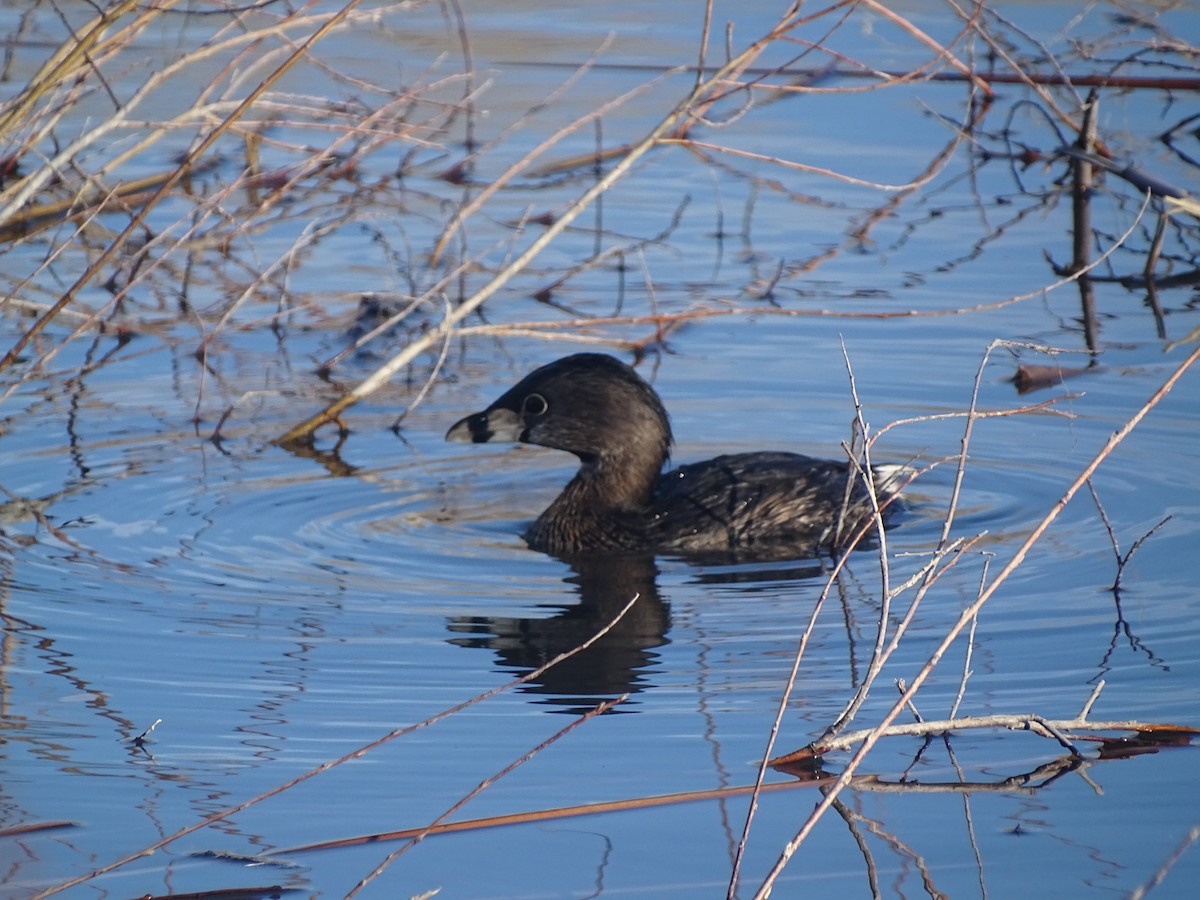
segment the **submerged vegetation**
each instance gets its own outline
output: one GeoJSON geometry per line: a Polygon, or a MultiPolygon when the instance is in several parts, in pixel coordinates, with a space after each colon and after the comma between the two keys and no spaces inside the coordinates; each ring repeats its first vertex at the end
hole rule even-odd
{"type": "MultiPolygon", "coordinates": [[[[726,30],[711,6],[698,18],[693,56],[627,67],[606,61],[607,42],[582,59],[501,60],[514,72],[530,62],[561,71],[560,85],[518,110],[492,111],[471,14],[455,3],[119,2],[104,5],[40,3],[10,14],[0,118],[0,232],[5,322],[0,391],[12,419],[25,390],[56,372],[78,387],[106,373],[135,382],[147,356],[170,354],[173,388],[191,402],[194,434],[218,444],[278,445],[335,469],[341,442],[373,414],[354,407],[407,372],[401,400],[410,413],[447,377],[468,342],[516,337],[619,349],[644,361],[687,341],[682,329],[729,317],[835,317],[846,320],[981,315],[1069,290],[1079,297],[1070,347],[1048,346],[1036,336],[996,340],[982,358],[968,409],[938,417],[962,423],[960,443],[915,461],[915,479],[936,466],[955,471],[940,538],[919,561],[893,559],[880,517],[859,535],[879,558],[878,615],[869,663],[837,720],[807,748],[772,759],[792,688],[785,689],[753,791],[765,788],[770,764],[820,787],[822,798],[754,890],[765,897],[815,823],[831,809],[851,820],[840,793],[884,788],[861,770],[868,751],[885,736],[986,727],[1027,729],[1059,743],[1067,754],[1019,781],[1022,788],[1092,764],[1079,747],[1091,731],[1130,731],[1126,751],[1191,739],[1187,725],[1089,719],[1092,696],[1074,719],[1017,710],[985,720],[948,714],[908,730],[895,726],[952,644],[973,641],[979,614],[1077,492],[1089,487],[1114,545],[1116,593],[1126,563],[1151,532],[1124,553],[1090,476],[1200,357],[1197,332],[1172,328],[1172,317],[1196,310],[1200,277],[1200,207],[1188,191],[1200,166],[1197,53],[1173,28],[1193,13],[1169,4],[1095,7],[1051,42],[1028,34],[997,5],[946,3],[932,20],[914,20],[875,0],[790,8],[754,36],[726,30]],[[1132,301],[1125,311],[1175,355],[1171,371],[1004,559],[989,562],[983,534],[959,527],[958,494],[979,420],[1060,412],[1057,397],[979,409],[979,387],[1002,353],[1020,392],[1042,390],[1101,368],[1105,316],[1096,295],[1111,288],[1132,301]],[[885,714],[860,734],[836,775],[819,770],[820,757],[851,746],[848,729],[926,600],[956,568],[975,567],[978,589],[885,714]],[[858,291],[815,287],[825,272],[836,285],[844,259],[872,251],[901,257],[914,244],[937,248],[925,268],[871,271],[858,291]],[[995,282],[992,249],[1016,234],[1045,253],[1044,280],[1016,287],[995,282]],[[1105,108],[1131,102],[1158,106],[1163,129],[1154,136],[1106,132],[1105,108]],[[404,63],[413,18],[442,23],[441,55],[425,69],[404,63]],[[847,160],[821,142],[822,115],[857,118],[862,155],[847,160]],[[567,116],[568,99],[597,78],[611,92],[567,116]],[[710,259],[681,259],[682,230],[703,232],[710,259]],[[871,123],[886,101],[908,132],[879,133],[871,123]],[[605,120],[632,106],[640,133],[610,133],[605,120]],[[767,116],[779,124],[768,147],[743,126],[767,116]],[[1070,235],[1033,227],[1069,207],[1070,235]],[[799,220],[794,234],[760,234],[759,221],[799,220]],[[276,337],[272,352],[248,347],[247,335],[276,337]],[[737,202],[722,195],[713,172],[742,190],[737,202]],[[878,59],[862,56],[863,34],[878,35],[878,59]],[[686,168],[687,176],[665,185],[661,167],[686,168]],[[1006,189],[986,194],[964,186],[983,181],[1006,189]]],[[[430,722],[403,727],[268,793],[221,811],[45,892],[50,894],[114,869],[430,722]]],[[[881,437],[918,419],[871,430],[858,403],[850,458],[867,469],[881,437]]],[[[792,678],[802,667],[810,635],[850,556],[828,561],[825,588],[799,641],[792,678]]],[[[739,862],[752,833],[753,803],[730,875],[729,896],[747,890],[739,862]]],[[[385,836],[413,841],[446,828],[435,824],[385,836]]],[[[358,887],[375,880],[400,851],[388,856],[358,887]]],[[[969,652],[958,699],[971,688],[969,652]]]]}

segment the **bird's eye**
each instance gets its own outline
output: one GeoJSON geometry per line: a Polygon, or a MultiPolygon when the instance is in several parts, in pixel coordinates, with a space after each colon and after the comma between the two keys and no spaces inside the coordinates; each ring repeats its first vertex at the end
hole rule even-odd
{"type": "Polygon", "coordinates": [[[547,412],[549,407],[547,402],[543,396],[537,393],[533,393],[526,396],[523,401],[522,408],[522,414],[532,416],[542,416],[547,412]]]}

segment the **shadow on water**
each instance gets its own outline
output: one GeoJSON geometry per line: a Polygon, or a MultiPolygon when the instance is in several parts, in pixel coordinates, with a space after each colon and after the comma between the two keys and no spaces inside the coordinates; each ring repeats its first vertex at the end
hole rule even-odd
{"type": "MultiPolygon", "coordinates": [[[[135,862],[95,891],[122,897],[252,889],[268,876],[191,857],[162,837],[253,796],[271,803],[223,819],[220,844],[249,852],[428,819],[561,724],[561,715],[627,692],[638,715],[597,717],[488,801],[505,810],[748,784],[808,620],[813,630],[778,732],[792,747],[811,739],[871,675],[870,655],[909,613],[879,584],[867,553],[813,616],[827,561],[689,561],[643,555],[578,562],[517,550],[513,507],[547,487],[445,455],[442,429],[508,372],[589,343],[652,358],[691,458],[769,448],[833,454],[849,416],[840,344],[876,426],[895,421],[878,458],[955,457],[975,373],[980,411],[953,534],[975,542],[914,617],[884,678],[914,678],[937,636],[1001,568],[1086,463],[1200,339],[1200,242],[1195,203],[1194,48],[1169,36],[1191,25],[1187,3],[1168,0],[1131,14],[1065,3],[982,5],[970,33],[1007,52],[968,57],[970,76],[927,79],[930,38],[957,55],[966,33],[957,13],[922,10],[922,29],[903,34],[864,6],[825,34],[835,4],[794,34],[838,66],[810,68],[786,35],[628,171],[568,228],[564,217],[691,88],[702,22],[696,4],[580,5],[557,17],[526,4],[472,4],[457,35],[438,4],[370,3],[301,54],[288,79],[214,131],[214,124],[316,27],[305,4],[213,4],[199,16],[137,3],[89,33],[94,4],[0,4],[9,141],[3,150],[4,408],[0,426],[0,866],[4,897],[135,862]],[[489,700],[293,792],[294,775],[469,697],[489,700]],[[359,402],[290,455],[265,450],[300,419],[347,397],[359,402]],[[511,696],[496,669],[530,672],[591,638],[639,596],[611,633],[511,696]],[[506,283],[496,275],[552,229],[556,243],[506,283]],[[485,288],[497,292],[444,342],[441,329],[485,288]],[[1012,395],[1064,389],[1011,419],[1012,395]],[[53,839],[4,830],[79,822],[53,839]],[[981,351],[1000,342],[1012,359],[979,368],[981,351]],[[391,380],[363,380],[412,349],[391,380]],[[60,44],[59,86],[41,81],[60,44]],[[101,53],[78,43],[105,30],[101,53]]],[[[940,716],[958,691],[971,712],[1071,714],[1101,680],[1098,715],[1191,725],[1200,719],[1195,438],[1199,393],[1193,370],[1095,474],[1098,511],[1077,496],[922,689],[921,713],[940,716]]],[[[861,781],[839,824],[812,832],[779,895],[1075,896],[1096,886],[1125,893],[1197,882],[1192,758],[1138,747],[1139,763],[1090,771],[1074,757],[1034,768],[1028,735],[955,733],[917,752],[906,738],[871,751],[887,791],[861,781]]],[[[377,891],[404,896],[439,886],[457,896],[720,895],[731,875],[742,811],[726,798],[559,828],[513,827],[424,841],[377,891]]],[[[918,576],[942,530],[934,502],[916,504],[888,549],[897,584],[918,576]]],[[[811,804],[761,802],[742,880],[766,871],[811,804]]],[[[340,897],[377,861],[349,854],[269,879],[340,897]]],[[[714,16],[741,38],[772,27],[753,3],[714,16]]],[[[871,723],[887,699],[879,681],[860,718],[871,723]]],[[[929,490],[950,491],[949,465],[929,490]]]]}
{"type": "MultiPolygon", "coordinates": [[[[651,554],[632,554],[618,557],[571,561],[573,574],[564,580],[579,597],[577,605],[539,605],[539,609],[555,611],[549,616],[458,616],[449,618],[449,631],[462,636],[450,640],[458,646],[491,649],[500,664],[526,674],[561,654],[577,648],[610,623],[635,594],[639,600],[613,628],[591,646],[549,669],[540,679],[525,686],[525,691],[546,696],[545,703],[564,706],[560,711],[576,713],[595,706],[598,702],[625,693],[635,694],[650,686],[647,678],[659,656],[655,651],[669,643],[670,616],[669,603],[661,596],[656,581],[658,570],[651,554]]],[[[613,711],[629,711],[629,703],[613,711]]]]}
{"type": "MultiPolygon", "coordinates": [[[[659,655],[656,651],[672,642],[670,604],[657,586],[659,571],[653,554],[627,554],[567,560],[572,572],[563,582],[579,599],[574,605],[539,604],[537,610],[552,611],[550,616],[452,616],[448,621],[449,630],[458,636],[449,642],[462,647],[492,650],[501,665],[524,675],[585,643],[611,622],[634,595],[639,599],[614,627],[589,647],[549,669],[544,675],[522,687],[526,692],[545,696],[541,702],[563,708],[554,711],[578,714],[620,694],[635,694],[654,687],[652,676],[659,655]]],[[[820,560],[754,565],[739,564],[726,560],[726,566],[697,567],[690,583],[703,586],[738,585],[738,590],[752,593],[765,590],[768,584],[812,580],[828,573],[820,560]]],[[[626,703],[610,712],[634,712],[633,703],[626,703]]]]}

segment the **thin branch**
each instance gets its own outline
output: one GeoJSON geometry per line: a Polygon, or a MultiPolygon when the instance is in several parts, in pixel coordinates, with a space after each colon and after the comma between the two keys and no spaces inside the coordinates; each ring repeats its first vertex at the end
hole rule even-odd
{"type": "Polygon", "coordinates": [[[131,218],[125,227],[88,266],[85,270],[50,309],[26,330],[0,361],[0,372],[16,362],[24,348],[49,324],[59,311],[73,302],[81,289],[93,279],[112,259],[136,231],[140,229],[151,211],[184,177],[221,136],[270,88],[362,2],[362,0],[346,0],[345,4],[310,35],[288,58],[249,93],[233,112],[207,134],[185,157],[148,200],[131,218]]]}
{"type": "MultiPolygon", "coordinates": [[[[771,760],[769,765],[778,766],[809,760],[833,752],[846,750],[866,741],[886,737],[907,736],[924,737],[974,729],[1003,729],[1032,732],[1059,741],[1070,751],[1078,753],[1067,736],[1076,741],[1102,741],[1107,739],[1090,734],[1073,734],[1073,732],[1128,731],[1152,739],[1157,734],[1176,736],[1181,735],[1200,735],[1200,728],[1135,720],[1048,719],[1038,714],[995,714],[979,716],[969,716],[940,720],[927,720],[862,729],[819,740],[801,749],[771,760]]],[[[909,686],[904,692],[904,697],[910,697],[914,693],[909,686]]]]}
{"type": "Polygon", "coordinates": [[[583,714],[493,775],[485,779],[436,818],[424,829],[410,838],[407,843],[386,856],[371,872],[357,883],[344,897],[350,898],[355,896],[398,858],[424,839],[436,827],[497,781],[504,777],[583,724],[604,713],[628,699],[628,694],[624,694],[616,699],[605,701],[583,714]]]}
{"type": "Polygon", "coordinates": [[[590,638],[574,648],[558,655],[540,667],[518,678],[498,686],[440,712],[420,722],[398,728],[333,760],[327,761],[285,783],[234,806],[211,814],[162,838],[135,852],[91,871],[48,888],[37,894],[32,900],[48,897],[117,869],[135,860],[142,859],[178,839],[245,810],[346,762],[359,758],[388,742],[426,727],[501,693],[540,678],[546,671],[588,648],[610,631],[620,621],[640,598],[636,595],[605,625],[590,638]]]}
{"type": "Polygon", "coordinates": [[[1141,900],[1153,889],[1162,883],[1169,871],[1196,842],[1200,840],[1200,824],[1192,827],[1155,873],[1143,884],[1129,894],[1130,900],[1141,900]]]}
{"type": "Polygon", "coordinates": [[[518,273],[524,270],[532,260],[601,195],[624,177],[639,159],[657,145],[659,139],[686,118],[707,89],[758,56],[766,46],[792,27],[792,22],[785,20],[720,69],[714,76],[695,88],[641,140],[629,148],[609,172],[590,187],[575,201],[524,251],[456,309],[443,323],[415,340],[340,398],[320,412],[294,427],[275,441],[284,447],[309,440],[316,429],[333,420],[345,409],[379,389],[397,372],[428,348],[445,338],[447,333],[482,306],[518,273]]]}
{"type": "Polygon", "coordinates": [[[1123,426],[1111,435],[1104,445],[1025,539],[1001,571],[971,604],[967,606],[912,681],[905,693],[882,718],[878,726],[868,734],[825,800],[814,809],[798,832],[786,845],[759,888],[756,897],[765,900],[775,882],[792,856],[830,805],[830,799],[844,788],[867,754],[879,739],[882,730],[891,724],[929,676],[949,647],[985,604],[1020,566],[1029,552],[1087,480],[1164,397],[1200,357],[1198,346],[1176,369],[1123,426]]]}

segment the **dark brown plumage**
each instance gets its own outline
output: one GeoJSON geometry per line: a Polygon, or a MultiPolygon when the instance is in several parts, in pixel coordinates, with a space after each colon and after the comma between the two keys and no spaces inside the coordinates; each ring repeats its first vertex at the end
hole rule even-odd
{"type": "Polygon", "coordinates": [[[524,533],[530,547],[559,556],[629,551],[781,558],[805,556],[851,533],[869,512],[864,490],[854,484],[848,464],[777,451],[725,455],[662,473],[673,440],[667,414],[654,390],[631,367],[605,354],[580,353],[557,360],[532,372],[483,411],[462,419],[449,429],[445,439],[460,442],[520,441],[568,451],[580,458],[581,467],[563,491],[524,533]],[[838,530],[850,483],[852,501],[838,530]]]}

